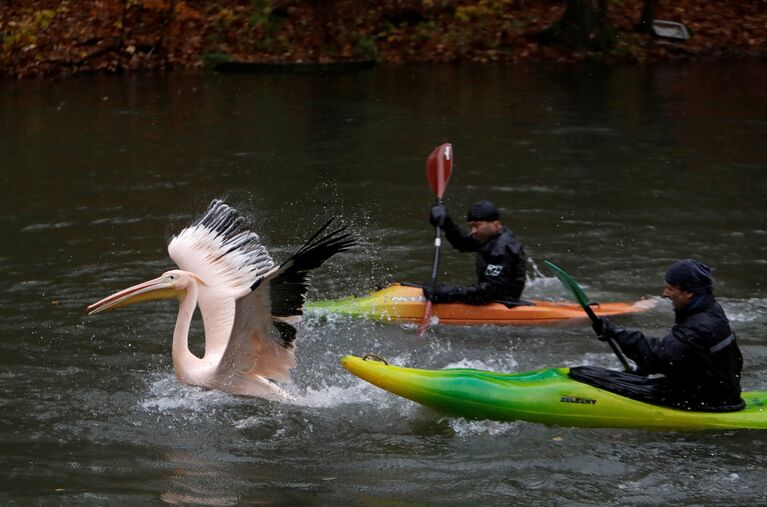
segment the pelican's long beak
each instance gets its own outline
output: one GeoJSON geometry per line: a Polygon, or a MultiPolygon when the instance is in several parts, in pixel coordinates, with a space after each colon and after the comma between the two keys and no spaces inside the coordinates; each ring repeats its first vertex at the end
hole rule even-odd
{"type": "Polygon", "coordinates": [[[141,283],[125,289],[109,296],[93,304],[86,307],[86,314],[89,315],[129,305],[137,302],[173,298],[177,299],[183,295],[184,291],[176,288],[167,277],[163,276],[158,278],[141,283]]]}

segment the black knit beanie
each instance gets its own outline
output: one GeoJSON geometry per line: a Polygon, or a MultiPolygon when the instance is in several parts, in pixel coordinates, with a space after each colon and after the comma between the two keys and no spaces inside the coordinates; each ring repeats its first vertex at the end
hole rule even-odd
{"type": "Polygon", "coordinates": [[[475,203],[470,207],[467,213],[467,222],[480,221],[494,221],[500,219],[500,215],[497,209],[493,203],[487,200],[483,200],[475,203]]]}
{"type": "Polygon", "coordinates": [[[712,289],[714,285],[714,278],[710,267],[693,259],[686,259],[677,262],[670,267],[665,276],[666,283],[683,290],[695,293],[712,289]]]}

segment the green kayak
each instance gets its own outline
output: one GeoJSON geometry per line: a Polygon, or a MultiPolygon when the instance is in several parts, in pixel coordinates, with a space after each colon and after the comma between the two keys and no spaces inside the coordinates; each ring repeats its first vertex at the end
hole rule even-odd
{"type": "Polygon", "coordinates": [[[568,375],[569,368],[548,368],[520,373],[508,374],[470,369],[425,370],[393,366],[382,361],[344,355],[342,365],[353,374],[385,390],[447,414],[473,419],[489,419],[507,421],[519,420],[554,425],[585,427],[649,428],[686,430],[707,429],[767,429],[767,391],[743,392],[742,397],[747,403],[746,408],[733,412],[694,412],[658,406],[630,399],[571,379],[568,375]]]}

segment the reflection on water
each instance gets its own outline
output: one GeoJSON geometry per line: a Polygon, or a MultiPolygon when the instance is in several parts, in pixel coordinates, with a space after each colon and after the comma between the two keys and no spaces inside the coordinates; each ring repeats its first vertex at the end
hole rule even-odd
{"type": "MultiPolygon", "coordinates": [[[[530,255],[528,297],[561,299],[569,296],[541,262],[546,258],[570,271],[595,301],[654,299],[659,305],[646,313],[623,317],[620,323],[660,335],[670,326],[672,310],[659,296],[664,270],[677,258],[699,257],[717,268],[717,294],[731,318],[746,359],[743,385],[767,390],[767,289],[767,229],[762,202],[767,189],[767,104],[763,89],[767,68],[763,62],[643,68],[387,67],[347,75],[167,76],[0,83],[1,247],[0,327],[3,350],[0,374],[1,500],[5,503],[168,503],[180,505],[434,503],[460,504],[669,503],[763,503],[764,438],[754,432],[675,433],[578,429],[446,418],[357,380],[340,368],[341,355],[374,352],[397,364],[434,368],[457,365],[504,371],[585,364],[619,367],[609,348],[594,339],[586,322],[540,328],[436,327],[422,340],[411,327],[308,315],[299,336],[293,391],[301,403],[285,405],[202,390],[176,382],[169,352],[177,306],[172,302],[148,304],[86,319],[81,309],[106,294],[156,275],[172,266],[165,250],[168,238],[196,217],[213,197],[224,197],[243,212],[280,262],[332,215],[359,232],[361,247],[333,260],[313,278],[312,299],[363,293],[393,281],[423,282],[430,276],[433,232],[426,219],[434,198],[424,178],[425,157],[437,143],[451,141],[457,161],[444,199],[455,218],[480,197],[495,201],[530,255]]],[[[471,258],[444,250],[440,278],[450,283],[472,280],[471,258]]]]}

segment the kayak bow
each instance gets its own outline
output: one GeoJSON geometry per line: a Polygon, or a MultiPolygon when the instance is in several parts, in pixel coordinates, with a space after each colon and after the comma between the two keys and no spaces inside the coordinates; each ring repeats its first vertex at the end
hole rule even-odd
{"type": "MultiPolygon", "coordinates": [[[[445,325],[480,325],[485,324],[508,325],[529,325],[550,324],[571,319],[582,319],[587,318],[579,304],[570,303],[529,300],[534,305],[510,307],[499,303],[480,305],[473,305],[454,303],[433,305],[432,314],[439,319],[439,323],[445,325]]],[[[339,314],[387,322],[420,323],[424,314],[425,300],[422,289],[418,287],[393,284],[383,289],[376,291],[362,297],[349,297],[341,299],[306,303],[305,308],[316,311],[339,314]]],[[[655,300],[648,299],[630,303],[622,302],[596,304],[591,307],[597,316],[607,316],[645,311],[655,306],[655,300]]]]}
{"type": "Polygon", "coordinates": [[[530,422],[564,426],[674,429],[688,430],[703,429],[767,429],[767,391],[745,392],[741,395],[747,404],[745,409],[735,412],[693,412],[658,406],[630,399],[571,379],[568,375],[569,368],[548,368],[532,371],[510,374],[468,369],[425,370],[388,365],[384,362],[346,355],[342,359],[342,365],[354,375],[383,389],[441,412],[470,419],[489,419],[505,421],[523,420],[530,422]]]}

